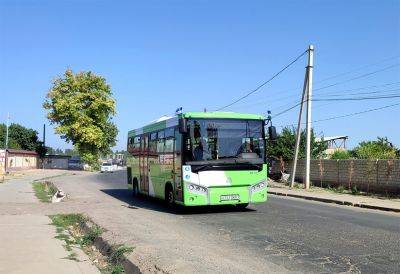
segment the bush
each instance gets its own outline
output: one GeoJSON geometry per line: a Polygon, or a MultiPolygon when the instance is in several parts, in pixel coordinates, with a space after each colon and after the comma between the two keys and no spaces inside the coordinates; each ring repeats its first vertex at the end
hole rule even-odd
{"type": "Polygon", "coordinates": [[[350,159],[351,157],[352,156],[350,152],[346,150],[336,150],[332,155],[331,153],[330,159],[338,160],[339,159],[350,159]]]}
{"type": "Polygon", "coordinates": [[[388,141],[387,137],[378,137],[376,141],[369,141],[361,142],[354,150],[355,155],[359,159],[399,159],[398,150],[393,145],[392,143],[388,141]]]}

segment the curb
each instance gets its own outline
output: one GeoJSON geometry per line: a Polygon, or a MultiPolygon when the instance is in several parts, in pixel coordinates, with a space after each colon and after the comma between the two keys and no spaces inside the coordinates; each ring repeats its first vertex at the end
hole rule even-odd
{"type": "MultiPolygon", "coordinates": [[[[109,257],[113,248],[113,245],[111,244],[101,236],[99,236],[95,238],[94,244],[101,254],[105,256],[109,257]]],[[[125,273],[132,274],[141,274],[140,268],[133,262],[124,255],[123,256],[123,260],[122,264],[124,268],[125,273]]],[[[88,232],[93,225],[93,223],[87,221],[81,224],[81,228],[86,232],[88,232]]]]}
{"type": "Polygon", "coordinates": [[[270,194],[280,196],[284,196],[302,199],[316,201],[327,203],[334,203],[339,205],[343,205],[357,207],[370,209],[379,210],[383,211],[400,212],[400,209],[396,208],[392,208],[388,207],[378,206],[367,204],[354,203],[346,201],[339,200],[333,199],[316,197],[306,196],[298,194],[282,193],[283,192],[269,191],[268,189],[268,194],[270,194]]]}
{"type": "MultiPolygon", "coordinates": [[[[95,238],[94,244],[97,249],[105,256],[109,257],[113,249],[113,245],[111,244],[100,235],[95,238]]],[[[141,274],[142,272],[138,266],[124,255],[123,254],[123,259],[122,263],[125,273],[130,274],[141,274]]],[[[80,224],[81,228],[86,232],[88,232],[92,229],[90,228],[95,225],[92,221],[88,220],[86,220],[86,221],[80,224]]],[[[48,181],[45,183],[49,183],[53,186],[58,190],[60,189],[53,183],[54,182],[48,181]]]]}

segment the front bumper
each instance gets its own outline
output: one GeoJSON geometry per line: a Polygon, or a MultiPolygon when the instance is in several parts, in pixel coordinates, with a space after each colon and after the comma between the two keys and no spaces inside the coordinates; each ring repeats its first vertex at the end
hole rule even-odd
{"type": "Polygon", "coordinates": [[[267,201],[267,187],[265,187],[256,191],[252,191],[251,186],[237,186],[215,187],[209,187],[206,194],[201,194],[191,193],[185,184],[184,204],[188,206],[213,205],[230,205],[250,203],[259,203],[267,201]],[[236,198],[232,200],[227,200],[222,198],[233,195],[236,198]]]}

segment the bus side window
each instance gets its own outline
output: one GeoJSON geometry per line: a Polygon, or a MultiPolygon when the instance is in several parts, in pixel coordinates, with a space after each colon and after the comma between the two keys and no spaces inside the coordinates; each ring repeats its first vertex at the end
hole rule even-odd
{"type": "Polygon", "coordinates": [[[175,131],[175,148],[174,148],[176,153],[181,153],[182,145],[182,134],[180,133],[178,128],[176,128],[175,131]]]}
{"type": "Polygon", "coordinates": [[[164,153],[164,142],[165,140],[164,135],[164,131],[160,131],[159,133],[158,131],[157,149],[157,153],[160,154],[164,153]]]}
{"type": "Polygon", "coordinates": [[[157,133],[152,133],[150,134],[149,149],[149,153],[154,154],[157,152],[157,133]]]}

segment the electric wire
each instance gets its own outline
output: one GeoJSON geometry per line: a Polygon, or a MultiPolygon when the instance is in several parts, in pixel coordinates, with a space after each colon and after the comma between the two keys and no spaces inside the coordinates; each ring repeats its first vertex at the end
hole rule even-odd
{"type": "Polygon", "coordinates": [[[305,51],[297,57],[282,69],[276,73],[269,79],[254,89],[243,96],[224,106],[217,109],[215,110],[218,111],[227,108],[241,101],[246,98],[252,94],[256,92],[270,82],[275,78],[278,76],[292,65],[295,63],[303,56],[308,52],[306,51],[305,51]]]}
{"type": "MultiPolygon", "coordinates": [[[[313,120],[312,123],[316,123],[321,122],[333,120],[343,118],[354,116],[362,114],[380,110],[396,106],[400,105],[400,103],[394,103],[396,104],[385,105],[385,106],[369,109],[363,111],[355,112],[347,114],[335,116],[330,117],[316,120],[313,120]]],[[[288,124],[290,125],[281,126],[281,127],[296,126],[293,124],[288,124]]],[[[306,124],[304,121],[302,124],[306,124]]]]}
{"type": "MultiPolygon", "coordinates": [[[[332,98],[314,98],[310,101],[318,102],[319,101],[354,101],[371,100],[390,99],[395,98],[399,98],[400,94],[396,93],[394,93],[394,94],[382,96],[373,96],[367,97],[369,96],[362,97],[332,98]]],[[[278,117],[292,110],[298,106],[302,103],[307,102],[307,99],[302,102],[297,103],[282,111],[281,111],[275,115],[272,115],[273,119],[274,118],[278,117]]]]}
{"type": "Polygon", "coordinates": [[[380,96],[362,97],[356,97],[338,98],[333,98],[317,99],[319,98],[310,100],[312,101],[356,101],[369,100],[388,99],[395,98],[399,98],[400,96],[400,94],[396,93],[398,94],[384,96],[380,96]]]}
{"type": "Polygon", "coordinates": [[[359,71],[365,68],[366,68],[380,64],[385,63],[383,62],[389,61],[395,59],[399,59],[400,57],[400,55],[396,55],[398,56],[394,56],[386,58],[380,61],[378,61],[374,63],[365,65],[348,71],[331,76],[325,78],[317,81],[313,83],[320,83],[325,82],[332,79],[341,77],[342,76],[350,74],[354,72],[359,71]]]}
{"type": "Polygon", "coordinates": [[[396,64],[391,65],[378,70],[377,70],[367,73],[342,81],[331,84],[321,87],[313,89],[313,91],[316,91],[328,88],[334,86],[342,84],[356,80],[367,77],[374,74],[385,71],[400,65],[400,63],[396,63],[396,64]]]}
{"type": "MultiPolygon", "coordinates": [[[[322,95],[318,95],[321,93],[317,93],[316,96],[328,96],[326,95],[335,96],[343,96],[345,92],[346,94],[344,95],[356,95],[382,93],[399,90],[400,89],[381,90],[368,92],[352,93],[347,93],[347,91],[365,90],[371,88],[378,87],[391,86],[399,84],[400,82],[393,82],[391,83],[387,83],[379,85],[373,85],[350,89],[336,91],[332,91],[328,93],[323,93],[322,95]]],[[[293,98],[293,94],[289,96],[281,97],[282,98],[277,98],[274,100],[258,100],[255,102],[243,104],[236,106],[236,108],[247,108],[251,106],[255,106],[259,105],[270,104],[274,102],[281,101],[286,101],[283,99],[293,98]]],[[[294,100],[291,100],[287,103],[278,107],[269,110],[271,110],[280,109],[288,106],[298,101],[298,99],[294,100]]]]}
{"type": "MultiPolygon", "coordinates": [[[[331,79],[338,78],[342,76],[350,74],[356,71],[359,71],[364,69],[375,65],[380,64],[389,60],[398,59],[400,58],[400,56],[395,56],[387,58],[386,58],[380,61],[370,64],[342,73],[337,74],[332,76],[327,77],[321,80],[315,81],[314,80],[314,84],[321,83],[331,79]]],[[[294,89],[290,89],[277,92],[278,94],[285,93],[291,91],[295,91],[299,89],[297,88],[292,88],[294,89]]],[[[359,78],[366,77],[370,75],[369,73],[367,73],[368,75],[360,77],[357,77],[357,79],[359,78]]],[[[282,99],[284,99],[292,97],[290,94],[289,96],[281,98],[282,99]]],[[[371,74],[373,74],[380,72],[380,71],[371,72],[371,74]]],[[[279,98],[275,98],[278,99],[274,101],[280,100],[279,98]]],[[[386,70],[385,67],[384,70],[386,70]]],[[[324,87],[323,87],[324,89],[326,88],[324,87]]],[[[313,90],[316,91],[316,89],[313,90]]]]}

